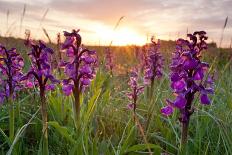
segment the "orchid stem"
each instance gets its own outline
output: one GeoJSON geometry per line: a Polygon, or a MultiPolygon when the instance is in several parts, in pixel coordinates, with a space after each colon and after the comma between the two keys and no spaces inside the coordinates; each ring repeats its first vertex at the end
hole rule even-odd
{"type": "Polygon", "coordinates": [[[79,121],[80,113],[80,95],[78,90],[76,89],[74,89],[73,95],[74,95],[73,110],[74,123],[77,130],[79,127],[79,123],[80,125],[79,121]]]}
{"type": "Polygon", "coordinates": [[[41,107],[41,111],[43,124],[42,132],[43,138],[42,147],[42,151],[43,155],[47,155],[49,154],[48,145],[48,127],[47,120],[48,122],[47,107],[45,95],[45,89],[42,87],[40,90],[41,107]]]}
{"type": "Polygon", "coordinates": [[[187,144],[188,130],[188,124],[190,123],[186,122],[183,122],[182,125],[181,139],[181,147],[183,147],[187,144]]]}
{"type": "Polygon", "coordinates": [[[14,107],[12,98],[12,94],[9,99],[9,131],[10,129],[9,133],[10,141],[13,142],[14,138],[14,129],[15,120],[14,116],[15,118],[14,113],[14,107]]]}
{"type": "Polygon", "coordinates": [[[188,138],[188,128],[189,122],[182,122],[181,138],[180,153],[181,155],[185,155],[186,153],[186,149],[188,138]]]}

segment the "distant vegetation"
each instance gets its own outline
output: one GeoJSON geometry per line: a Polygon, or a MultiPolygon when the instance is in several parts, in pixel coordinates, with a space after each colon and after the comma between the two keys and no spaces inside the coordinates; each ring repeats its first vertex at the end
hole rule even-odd
{"type": "MultiPolygon", "coordinates": [[[[178,87],[171,89],[170,65],[172,61],[172,53],[176,50],[178,43],[174,41],[159,41],[155,40],[143,46],[83,46],[78,31],[66,32],[64,39],[57,43],[45,43],[32,40],[32,38],[20,39],[9,37],[0,37],[0,84],[0,94],[2,102],[0,106],[0,154],[46,154],[92,155],[157,154],[184,154],[199,155],[203,154],[216,155],[221,154],[232,155],[232,77],[232,49],[217,48],[216,43],[209,43],[207,50],[194,57],[197,61],[208,63],[207,70],[201,78],[207,78],[209,72],[213,77],[213,94],[208,96],[211,102],[203,97],[203,104],[210,104],[206,106],[200,104],[199,93],[195,95],[192,104],[193,113],[190,120],[186,139],[183,143],[181,124],[180,117],[181,110],[168,111],[172,109],[160,110],[167,105],[166,99],[174,99],[178,92],[174,92],[177,88],[183,91],[178,82],[178,87]],[[9,74],[3,71],[4,66],[11,68],[2,58],[6,58],[4,52],[12,53],[11,60],[15,69],[14,65],[22,67],[20,61],[14,61],[15,51],[9,51],[13,47],[17,49],[17,53],[25,59],[21,73],[14,84],[18,84],[12,92],[7,94],[9,88],[9,74]],[[28,56],[29,51],[33,53],[28,56]],[[5,52],[2,47],[6,47],[5,52]]],[[[181,92],[183,98],[187,100],[186,93],[181,92]]],[[[186,61],[186,57],[180,57],[181,61],[186,61]]],[[[199,68],[194,68],[196,73],[199,68]]],[[[189,88],[185,84],[183,88],[189,88]]]]}

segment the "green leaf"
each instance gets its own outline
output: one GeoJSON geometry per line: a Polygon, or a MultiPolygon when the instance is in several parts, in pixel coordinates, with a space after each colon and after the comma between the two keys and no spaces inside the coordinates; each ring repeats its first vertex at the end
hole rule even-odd
{"type": "Polygon", "coordinates": [[[55,128],[57,131],[58,132],[64,137],[68,140],[73,143],[75,143],[75,141],[70,135],[67,128],[59,125],[59,123],[55,121],[51,121],[47,123],[49,124],[47,125],[49,125],[55,128]]]}
{"type": "Polygon", "coordinates": [[[3,136],[5,139],[5,140],[8,144],[10,147],[10,140],[9,139],[2,129],[0,127],[0,132],[3,136]]]}
{"type": "Polygon", "coordinates": [[[95,110],[96,104],[99,97],[101,93],[101,89],[98,89],[95,93],[91,98],[88,103],[88,105],[86,115],[86,120],[88,123],[88,121],[95,110]]]}
{"type": "Polygon", "coordinates": [[[161,147],[157,145],[153,144],[136,144],[138,145],[134,145],[127,149],[127,153],[128,152],[143,151],[148,149],[148,145],[150,149],[153,149],[154,154],[160,155],[161,151],[161,147]]]}

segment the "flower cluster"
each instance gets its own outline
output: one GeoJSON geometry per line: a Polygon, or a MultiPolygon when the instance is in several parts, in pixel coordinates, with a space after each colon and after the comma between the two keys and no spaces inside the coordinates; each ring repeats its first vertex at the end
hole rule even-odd
{"type": "Polygon", "coordinates": [[[128,83],[129,87],[130,86],[131,91],[126,94],[130,101],[131,102],[127,105],[128,109],[133,110],[135,112],[137,104],[138,97],[142,92],[143,94],[144,88],[144,86],[139,85],[138,82],[138,71],[134,69],[131,73],[129,82],[128,83]]]}
{"type": "Polygon", "coordinates": [[[51,55],[54,53],[52,49],[47,47],[46,46],[42,41],[39,41],[38,45],[32,42],[31,42],[30,46],[32,47],[31,51],[28,54],[31,60],[31,66],[28,72],[21,80],[24,81],[25,87],[30,88],[35,87],[33,86],[38,86],[41,88],[39,89],[48,90],[53,90],[55,89],[55,85],[59,83],[59,81],[52,75],[51,66],[51,55]],[[51,81],[50,82],[50,83],[47,82],[51,81]]]}
{"type": "Polygon", "coordinates": [[[139,66],[142,72],[143,71],[144,71],[146,66],[148,65],[148,50],[149,46],[150,45],[146,44],[142,46],[140,50],[138,58],[139,58],[139,66]]]}
{"type": "Polygon", "coordinates": [[[64,68],[65,73],[68,78],[64,80],[63,81],[63,91],[67,96],[71,94],[72,93],[74,89],[78,92],[86,90],[84,89],[89,86],[96,73],[96,64],[97,66],[96,52],[81,47],[81,36],[78,34],[79,30],[74,30],[70,33],[65,31],[63,35],[67,38],[66,39],[62,46],[62,49],[66,51],[67,60],[61,62],[60,66],[64,68]]]}
{"type": "Polygon", "coordinates": [[[106,64],[105,65],[108,70],[109,70],[112,76],[113,72],[114,65],[113,60],[113,56],[112,52],[109,47],[105,49],[105,54],[106,58],[105,56],[106,64]]]}
{"type": "Polygon", "coordinates": [[[159,51],[160,47],[160,40],[156,43],[152,36],[151,41],[152,42],[151,45],[149,47],[147,54],[145,69],[144,74],[144,83],[147,84],[153,83],[155,78],[160,78],[162,75],[163,60],[164,60],[159,51]]]}
{"type": "Polygon", "coordinates": [[[15,91],[19,90],[21,87],[20,80],[23,74],[22,71],[22,69],[24,65],[24,61],[22,57],[18,54],[15,48],[13,48],[9,50],[7,50],[4,46],[0,45],[0,86],[1,84],[0,91],[0,103],[3,103],[4,100],[9,98],[13,99],[14,96],[15,98],[15,91]]]}
{"type": "Polygon", "coordinates": [[[201,61],[201,54],[203,50],[207,49],[207,43],[204,41],[207,40],[206,32],[202,31],[198,31],[187,35],[190,40],[178,39],[176,45],[176,50],[173,54],[172,62],[170,66],[171,72],[170,77],[171,83],[171,87],[176,97],[174,101],[167,100],[167,106],[161,109],[161,112],[165,115],[171,115],[173,112],[173,108],[179,109],[181,113],[180,120],[182,122],[188,122],[191,114],[193,113],[193,104],[194,96],[198,91],[200,94],[200,100],[202,104],[206,105],[210,104],[210,100],[207,94],[211,94],[214,92],[213,87],[213,81],[211,76],[207,74],[207,69],[209,68],[209,64],[201,61]]]}

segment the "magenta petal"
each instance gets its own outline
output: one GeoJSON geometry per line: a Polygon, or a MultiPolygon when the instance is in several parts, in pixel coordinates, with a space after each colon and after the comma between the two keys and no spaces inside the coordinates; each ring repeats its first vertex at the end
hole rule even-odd
{"type": "Polygon", "coordinates": [[[134,108],[134,104],[133,103],[129,103],[127,106],[127,107],[129,110],[133,110],[134,108]]]}
{"type": "Polygon", "coordinates": [[[208,84],[213,84],[214,83],[212,77],[210,76],[209,75],[206,81],[208,84]]]}
{"type": "Polygon", "coordinates": [[[173,112],[173,108],[170,106],[166,106],[162,108],[161,109],[161,113],[166,116],[168,116],[172,114],[173,112]]]}
{"type": "Polygon", "coordinates": [[[32,82],[28,81],[27,80],[25,87],[29,88],[33,88],[33,86],[34,86],[32,82]]]}
{"type": "Polygon", "coordinates": [[[74,52],[73,47],[72,49],[71,47],[67,49],[66,53],[68,57],[74,57],[74,52]]]}
{"type": "Polygon", "coordinates": [[[82,85],[86,85],[85,86],[90,84],[91,80],[90,82],[90,79],[86,78],[83,78],[81,81],[82,85]]]}
{"type": "Polygon", "coordinates": [[[129,92],[130,93],[126,93],[126,94],[129,99],[133,99],[133,93],[129,92]]]}
{"type": "Polygon", "coordinates": [[[182,96],[177,96],[176,101],[175,99],[174,104],[177,108],[182,109],[185,107],[186,103],[186,99],[182,96]]]}
{"type": "Polygon", "coordinates": [[[178,73],[173,73],[170,75],[171,81],[175,82],[179,80],[180,79],[180,75],[179,77],[178,73]]]}
{"type": "Polygon", "coordinates": [[[84,61],[88,64],[90,64],[94,62],[95,60],[93,57],[87,56],[84,58],[84,61]]]}
{"type": "Polygon", "coordinates": [[[210,99],[209,99],[207,94],[201,94],[200,99],[202,104],[209,105],[211,103],[210,99]]]}
{"type": "Polygon", "coordinates": [[[87,65],[83,66],[80,70],[80,73],[83,74],[90,74],[92,71],[91,67],[87,65]]]}
{"type": "Polygon", "coordinates": [[[191,69],[193,69],[197,67],[198,63],[195,59],[190,59],[192,58],[189,59],[184,62],[184,68],[188,70],[191,69]]]}
{"type": "Polygon", "coordinates": [[[72,93],[73,85],[69,84],[67,85],[63,85],[63,88],[62,89],[65,95],[68,96],[72,93]]]}
{"type": "Polygon", "coordinates": [[[50,84],[46,86],[45,89],[47,90],[51,90],[51,91],[55,90],[55,85],[54,84],[50,84]]]}
{"type": "Polygon", "coordinates": [[[185,88],[186,84],[184,80],[178,80],[180,81],[173,82],[171,83],[171,87],[175,90],[181,91],[182,90],[185,88]]]}
{"type": "Polygon", "coordinates": [[[193,78],[195,79],[193,80],[202,80],[204,77],[204,71],[202,69],[198,69],[195,73],[193,78]]]}

